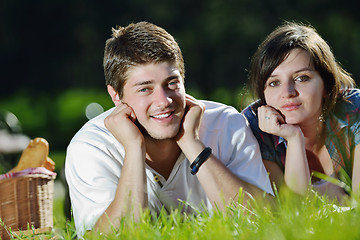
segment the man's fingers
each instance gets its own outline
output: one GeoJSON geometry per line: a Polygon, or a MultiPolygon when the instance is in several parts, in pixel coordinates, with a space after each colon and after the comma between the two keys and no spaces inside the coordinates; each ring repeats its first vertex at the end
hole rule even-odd
{"type": "Polygon", "coordinates": [[[200,107],[202,112],[205,110],[205,105],[201,102],[200,102],[196,99],[190,95],[188,94],[186,94],[186,104],[188,107],[189,110],[191,107],[198,106],[200,107]]]}

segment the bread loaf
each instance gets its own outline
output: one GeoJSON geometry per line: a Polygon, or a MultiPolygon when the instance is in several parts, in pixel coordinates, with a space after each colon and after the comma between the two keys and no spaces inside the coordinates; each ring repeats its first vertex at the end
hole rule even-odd
{"type": "Polygon", "coordinates": [[[55,167],[55,163],[48,157],[49,151],[49,145],[47,141],[43,138],[38,137],[32,140],[31,140],[26,149],[24,150],[16,167],[9,171],[10,172],[16,172],[21,171],[28,168],[44,167],[51,171],[54,171],[55,167]]]}

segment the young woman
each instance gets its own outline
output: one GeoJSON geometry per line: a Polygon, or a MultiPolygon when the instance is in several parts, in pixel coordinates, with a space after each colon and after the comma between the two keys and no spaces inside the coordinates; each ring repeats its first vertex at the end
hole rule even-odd
{"type": "Polygon", "coordinates": [[[355,83],[351,76],[337,63],[329,46],[319,35],[314,28],[300,24],[287,22],[273,31],[264,41],[253,56],[250,75],[250,81],[259,100],[247,107],[243,112],[250,124],[254,134],[259,143],[264,164],[270,175],[270,179],[278,188],[284,183],[291,189],[297,193],[304,194],[311,185],[322,194],[327,194],[331,199],[335,198],[339,200],[348,193],[341,187],[332,183],[312,177],[312,172],[316,171],[334,178],[342,179],[340,175],[345,172],[352,180],[352,188],[354,193],[359,193],[360,171],[360,90],[354,88],[355,83]]]}

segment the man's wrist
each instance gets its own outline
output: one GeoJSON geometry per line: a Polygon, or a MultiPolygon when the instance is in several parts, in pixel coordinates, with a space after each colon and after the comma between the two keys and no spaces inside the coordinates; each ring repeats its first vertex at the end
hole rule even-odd
{"type": "Polygon", "coordinates": [[[186,142],[186,144],[179,145],[182,151],[191,164],[201,152],[205,149],[205,145],[199,140],[194,140],[196,141],[192,141],[186,142]]]}
{"type": "Polygon", "coordinates": [[[138,156],[141,154],[141,156],[145,161],[146,153],[146,149],[145,144],[146,143],[142,142],[138,144],[129,144],[128,146],[124,146],[125,154],[125,155],[138,156]]]}
{"type": "Polygon", "coordinates": [[[206,147],[198,156],[193,162],[190,166],[192,176],[193,175],[195,175],[198,171],[201,166],[210,156],[212,151],[210,147],[206,147]]]}

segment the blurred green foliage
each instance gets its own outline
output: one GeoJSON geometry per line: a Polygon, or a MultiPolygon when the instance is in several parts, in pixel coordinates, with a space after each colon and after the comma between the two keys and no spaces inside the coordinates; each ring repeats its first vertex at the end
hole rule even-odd
{"type": "Polygon", "coordinates": [[[32,138],[39,137],[45,137],[49,142],[51,147],[55,149],[61,148],[65,148],[77,130],[88,120],[85,115],[85,110],[88,105],[93,102],[99,103],[104,109],[108,109],[113,105],[106,91],[96,90],[75,90],[77,89],[63,92],[55,96],[53,95],[45,95],[35,96],[29,93],[20,92],[0,102],[0,108],[11,112],[16,115],[25,134],[32,138]]]}

